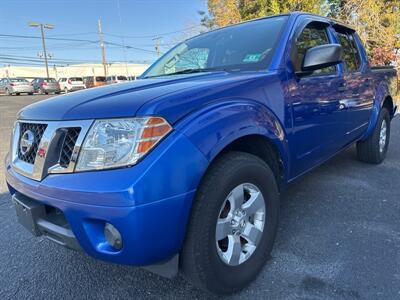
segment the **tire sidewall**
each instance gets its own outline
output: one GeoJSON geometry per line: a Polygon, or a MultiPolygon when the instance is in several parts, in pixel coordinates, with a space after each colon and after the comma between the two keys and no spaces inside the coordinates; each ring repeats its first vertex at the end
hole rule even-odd
{"type": "Polygon", "coordinates": [[[239,163],[234,167],[230,169],[227,175],[216,182],[216,188],[209,192],[207,196],[210,199],[199,199],[196,201],[205,201],[213,199],[213,201],[209,201],[211,212],[204,218],[204,224],[208,224],[206,241],[206,245],[198,245],[199,249],[202,253],[197,257],[200,259],[207,257],[210,267],[206,270],[206,277],[210,285],[218,284],[221,289],[226,289],[227,291],[238,290],[242,288],[253,280],[261,270],[271,251],[275,237],[278,220],[279,206],[279,197],[278,191],[273,173],[265,163],[256,157],[252,158],[251,162],[243,164],[239,163]],[[215,238],[216,226],[220,210],[224,202],[229,194],[234,188],[243,183],[251,183],[258,187],[263,195],[266,207],[265,218],[265,223],[262,236],[257,248],[250,258],[238,266],[230,266],[223,262],[218,254],[216,242],[215,238]]]}
{"type": "Polygon", "coordinates": [[[387,154],[388,149],[390,140],[390,116],[388,111],[386,108],[382,108],[377,125],[376,132],[375,131],[376,149],[377,153],[379,153],[379,160],[382,161],[384,160],[387,154]],[[381,153],[379,144],[380,138],[380,133],[383,122],[386,122],[386,140],[384,149],[381,153]]]}

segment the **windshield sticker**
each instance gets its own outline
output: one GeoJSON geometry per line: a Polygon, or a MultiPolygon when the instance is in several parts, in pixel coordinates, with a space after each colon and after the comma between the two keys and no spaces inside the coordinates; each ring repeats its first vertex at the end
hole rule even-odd
{"type": "Polygon", "coordinates": [[[247,54],[243,60],[243,62],[247,63],[251,63],[258,62],[262,59],[263,54],[261,53],[258,53],[254,54],[247,54]]]}

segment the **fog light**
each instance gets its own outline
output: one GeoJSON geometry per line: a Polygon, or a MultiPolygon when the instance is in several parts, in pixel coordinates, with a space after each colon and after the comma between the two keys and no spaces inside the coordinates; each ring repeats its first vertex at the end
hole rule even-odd
{"type": "Polygon", "coordinates": [[[118,250],[120,250],[122,247],[122,238],[120,233],[112,224],[108,223],[107,222],[104,228],[104,232],[107,242],[114,248],[118,250]]]}

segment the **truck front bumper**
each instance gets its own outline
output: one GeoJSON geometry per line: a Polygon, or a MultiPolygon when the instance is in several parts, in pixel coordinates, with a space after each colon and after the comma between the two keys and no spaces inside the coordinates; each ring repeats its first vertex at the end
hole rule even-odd
{"type": "Polygon", "coordinates": [[[82,248],[86,253],[95,258],[116,263],[142,266],[155,264],[172,258],[180,251],[185,235],[188,218],[197,186],[208,164],[204,156],[184,135],[174,132],[168,137],[138,165],[128,168],[91,172],[49,175],[40,182],[30,179],[19,174],[6,162],[6,178],[9,189],[15,202],[22,199],[19,204],[23,206],[25,202],[40,205],[46,211],[46,215],[40,214],[33,217],[34,223],[33,228],[38,230],[37,234],[43,234],[59,244],[76,249],[82,248]],[[107,242],[104,231],[106,223],[112,224],[122,236],[122,249],[116,249],[107,242]],[[62,214],[65,220],[59,224],[47,215],[47,212],[62,214]],[[50,230],[46,229],[46,222],[52,223],[50,230]],[[66,231],[60,230],[52,225],[63,227],[66,231]]]}

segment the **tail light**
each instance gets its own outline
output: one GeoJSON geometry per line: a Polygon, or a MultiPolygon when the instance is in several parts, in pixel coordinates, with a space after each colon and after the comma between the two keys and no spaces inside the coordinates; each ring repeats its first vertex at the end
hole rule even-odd
{"type": "Polygon", "coordinates": [[[43,86],[47,86],[47,82],[43,82],[42,84],[43,86]]]}
{"type": "Polygon", "coordinates": [[[16,84],[12,83],[10,83],[10,86],[16,86],[16,84]]]}
{"type": "Polygon", "coordinates": [[[72,84],[72,81],[70,80],[68,80],[68,84],[72,84]]]}

